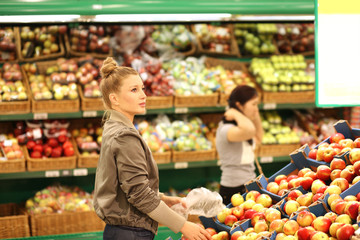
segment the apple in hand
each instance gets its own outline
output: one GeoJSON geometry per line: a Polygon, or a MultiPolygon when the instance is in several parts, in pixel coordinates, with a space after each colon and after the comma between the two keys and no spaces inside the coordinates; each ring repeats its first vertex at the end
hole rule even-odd
{"type": "Polygon", "coordinates": [[[338,143],[341,141],[339,140],[345,139],[344,135],[341,133],[335,133],[331,135],[329,140],[330,140],[331,143],[338,143]]]}

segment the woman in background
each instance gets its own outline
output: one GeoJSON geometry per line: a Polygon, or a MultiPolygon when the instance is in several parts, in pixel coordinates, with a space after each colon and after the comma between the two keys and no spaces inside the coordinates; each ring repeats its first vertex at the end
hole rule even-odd
{"type": "Polygon", "coordinates": [[[154,238],[160,223],[168,227],[176,233],[181,231],[186,238],[192,240],[202,240],[211,239],[210,234],[198,225],[188,221],[172,210],[170,206],[182,202],[180,197],[169,197],[159,192],[159,182],[158,169],[149,148],[133,124],[134,116],[145,112],[146,97],[143,82],[138,73],[132,68],[118,66],[112,58],[108,58],[104,61],[101,71],[102,80],[100,86],[104,103],[110,114],[103,127],[102,143],[100,155],[96,173],[94,196],[94,207],[97,214],[106,224],[103,235],[103,239],[120,240],[149,240],[154,238]]]}
{"type": "Polygon", "coordinates": [[[254,143],[261,143],[263,132],[258,106],[259,102],[259,97],[255,88],[245,85],[239,85],[231,93],[228,100],[228,106],[230,108],[226,111],[222,120],[219,124],[216,134],[216,147],[219,155],[221,166],[220,194],[223,198],[223,202],[227,205],[231,202],[231,196],[236,193],[244,194],[245,190],[244,184],[256,177],[254,161],[254,143]]]}

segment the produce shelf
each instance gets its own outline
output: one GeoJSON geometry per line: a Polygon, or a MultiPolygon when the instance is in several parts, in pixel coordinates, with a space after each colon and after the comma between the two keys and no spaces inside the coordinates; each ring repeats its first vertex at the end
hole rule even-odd
{"type": "MultiPolygon", "coordinates": [[[[96,168],[77,168],[75,169],[65,169],[57,170],[39,171],[31,172],[25,171],[27,172],[5,173],[0,173],[0,180],[19,179],[44,178],[70,177],[71,176],[85,176],[96,173],[96,168]]],[[[220,164],[219,160],[210,160],[208,161],[186,162],[179,162],[162,164],[158,164],[159,171],[160,170],[184,169],[191,168],[195,168],[210,167],[219,166],[220,164]]],[[[279,162],[283,162],[290,161],[290,156],[281,156],[279,157],[259,157],[260,163],[267,164],[265,163],[279,162]]]]}
{"type": "MultiPolygon", "coordinates": [[[[0,115],[0,121],[28,120],[34,119],[34,120],[57,119],[87,118],[96,117],[102,117],[104,112],[105,111],[78,111],[80,112],[62,113],[38,113],[18,114],[14,114],[8,115],[4,114],[0,115]]],[[[220,113],[225,111],[225,106],[214,106],[212,107],[183,107],[160,109],[148,109],[146,115],[157,114],[175,114],[198,113],[220,113]]],[[[259,106],[259,109],[267,110],[276,109],[301,109],[316,108],[315,103],[283,104],[269,103],[265,104],[261,103],[259,106]]]]}

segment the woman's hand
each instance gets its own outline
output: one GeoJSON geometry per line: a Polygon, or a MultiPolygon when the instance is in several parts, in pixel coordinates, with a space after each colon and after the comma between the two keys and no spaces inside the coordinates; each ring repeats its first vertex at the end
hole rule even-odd
{"type": "Polygon", "coordinates": [[[182,233],[186,239],[193,240],[211,240],[211,236],[205,229],[198,225],[194,223],[188,221],[187,220],[181,230],[182,233]]]}
{"type": "Polygon", "coordinates": [[[177,197],[165,196],[165,195],[160,199],[169,207],[171,207],[176,204],[181,203],[184,208],[186,208],[186,203],[181,199],[183,198],[177,197]]]}

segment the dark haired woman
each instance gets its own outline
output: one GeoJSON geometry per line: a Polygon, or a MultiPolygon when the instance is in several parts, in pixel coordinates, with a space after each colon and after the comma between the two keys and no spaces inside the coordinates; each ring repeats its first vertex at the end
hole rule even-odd
{"type": "Polygon", "coordinates": [[[223,119],[219,124],[216,134],[216,146],[219,156],[221,164],[221,168],[220,195],[222,196],[224,204],[228,205],[231,201],[231,196],[236,193],[244,193],[245,189],[244,184],[250,180],[255,179],[254,150],[254,143],[261,143],[263,132],[258,106],[259,102],[259,98],[256,89],[246,85],[239,85],[232,91],[228,100],[229,108],[225,113],[223,119]]]}

